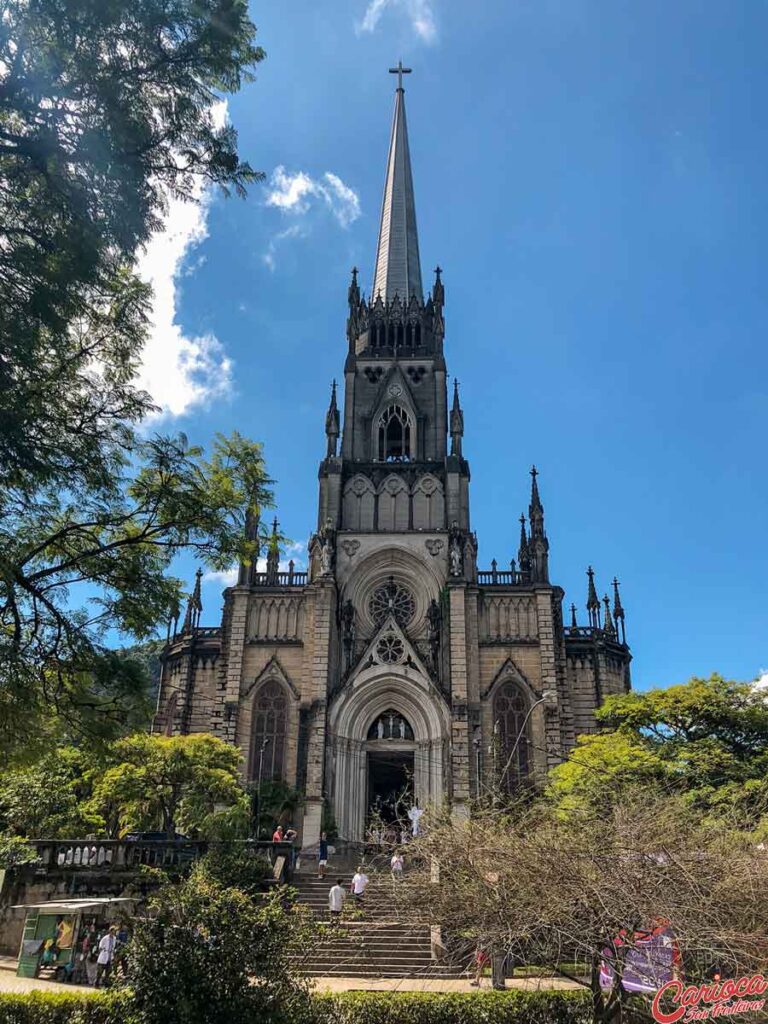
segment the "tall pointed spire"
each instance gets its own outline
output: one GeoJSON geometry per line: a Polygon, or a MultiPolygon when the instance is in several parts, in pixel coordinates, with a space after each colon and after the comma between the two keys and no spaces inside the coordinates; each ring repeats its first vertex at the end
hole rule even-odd
{"type": "Polygon", "coordinates": [[[548,560],[549,542],[546,536],[544,525],[544,511],[539,492],[537,480],[538,472],[535,466],[532,466],[530,471],[531,479],[531,498],[529,506],[530,539],[529,548],[532,565],[534,582],[549,583],[548,560]]]}
{"type": "Polygon", "coordinates": [[[329,407],[326,415],[325,428],[327,440],[327,458],[331,458],[336,457],[337,453],[338,440],[340,432],[340,420],[336,396],[336,380],[334,379],[332,385],[332,392],[329,407]]]}
{"type": "Polygon", "coordinates": [[[622,604],[619,591],[619,581],[615,576],[613,580],[614,602],[613,614],[617,631],[620,637],[620,642],[626,645],[625,622],[625,613],[622,604]]]}
{"type": "Polygon", "coordinates": [[[272,531],[268,546],[266,564],[266,575],[267,585],[276,585],[278,581],[279,564],[280,546],[279,548],[278,520],[275,516],[272,526],[272,531]]]}
{"type": "Polygon", "coordinates": [[[184,634],[195,630],[199,623],[200,614],[202,610],[201,595],[201,587],[202,569],[198,568],[196,572],[194,587],[189,599],[182,630],[184,634]]]}
{"type": "Polygon", "coordinates": [[[453,402],[450,417],[451,455],[462,457],[462,439],[464,431],[464,423],[463,412],[460,405],[458,386],[458,382],[454,377],[454,383],[453,402]]]}
{"type": "Polygon", "coordinates": [[[400,64],[391,70],[398,78],[382,208],[378,245],[371,300],[375,301],[380,294],[385,303],[391,301],[397,294],[402,302],[407,303],[414,294],[419,302],[423,302],[423,297],[413,185],[407,129],[402,75],[411,71],[400,64]]]}

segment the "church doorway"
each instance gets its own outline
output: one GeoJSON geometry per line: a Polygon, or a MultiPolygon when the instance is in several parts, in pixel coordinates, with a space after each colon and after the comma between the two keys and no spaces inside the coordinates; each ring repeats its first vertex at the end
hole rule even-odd
{"type": "Polygon", "coordinates": [[[405,817],[408,809],[413,801],[414,750],[391,750],[371,749],[368,753],[368,820],[377,819],[388,824],[405,817]]]}

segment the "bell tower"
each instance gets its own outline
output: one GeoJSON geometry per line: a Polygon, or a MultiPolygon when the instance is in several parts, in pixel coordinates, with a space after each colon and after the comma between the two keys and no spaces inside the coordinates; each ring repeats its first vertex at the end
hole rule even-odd
{"type": "MultiPolygon", "coordinates": [[[[354,267],[348,291],[347,354],[344,370],[344,415],[340,455],[336,455],[335,437],[328,433],[328,454],[320,468],[320,500],[318,529],[332,525],[335,530],[374,533],[469,529],[468,467],[462,455],[458,429],[463,434],[463,422],[456,394],[450,418],[451,450],[447,444],[449,428],[446,369],[443,352],[445,295],[441,270],[437,266],[431,293],[424,300],[406,114],[403,75],[411,72],[401,64],[389,70],[398,76],[387,163],[372,292],[368,300],[362,295],[354,267]]],[[[333,423],[334,403],[328,414],[327,423],[333,423]]]]}

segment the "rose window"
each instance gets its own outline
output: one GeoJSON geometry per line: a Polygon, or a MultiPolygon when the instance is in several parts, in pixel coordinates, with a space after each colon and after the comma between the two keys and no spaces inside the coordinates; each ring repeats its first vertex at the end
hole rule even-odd
{"type": "Polygon", "coordinates": [[[397,635],[385,635],[379,639],[376,648],[376,654],[379,661],[385,664],[392,664],[397,663],[403,660],[405,653],[403,642],[397,635]]]}
{"type": "Polygon", "coordinates": [[[402,584],[395,582],[394,578],[390,576],[388,582],[375,590],[370,600],[369,609],[372,620],[377,627],[382,625],[390,614],[401,628],[405,628],[413,618],[415,611],[415,603],[411,592],[402,584]]]}

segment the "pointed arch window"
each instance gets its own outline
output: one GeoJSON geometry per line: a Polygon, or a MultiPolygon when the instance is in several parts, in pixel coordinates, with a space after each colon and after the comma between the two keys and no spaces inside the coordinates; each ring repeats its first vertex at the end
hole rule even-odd
{"type": "Polygon", "coordinates": [[[379,419],[378,440],[378,456],[380,461],[409,461],[411,457],[411,443],[412,428],[410,416],[403,407],[393,404],[386,408],[379,419]]]}
{"type": "Polygon", "coordinates": [[[519,685],[513,682],[507,682],[499,688],[493,701],[494,733],[494,741],[497,748],[499,783],[502,789],[513,792],[525,783],[529,772],[530,755],[529,750],[530,741],[528,715],[528,703],[519,685]]]}
{"type": "Polygon", "coordinates": [[[263,781],[284,781],[285,769],[285,754],[288,704],[284,691],[276,681],[269,681],[259,689],[254,699],[252,737],[251,768],[250,773],[252,778],[256,778],[259,770],[259,761],[263,751],[261,775],[263,781]]]}

